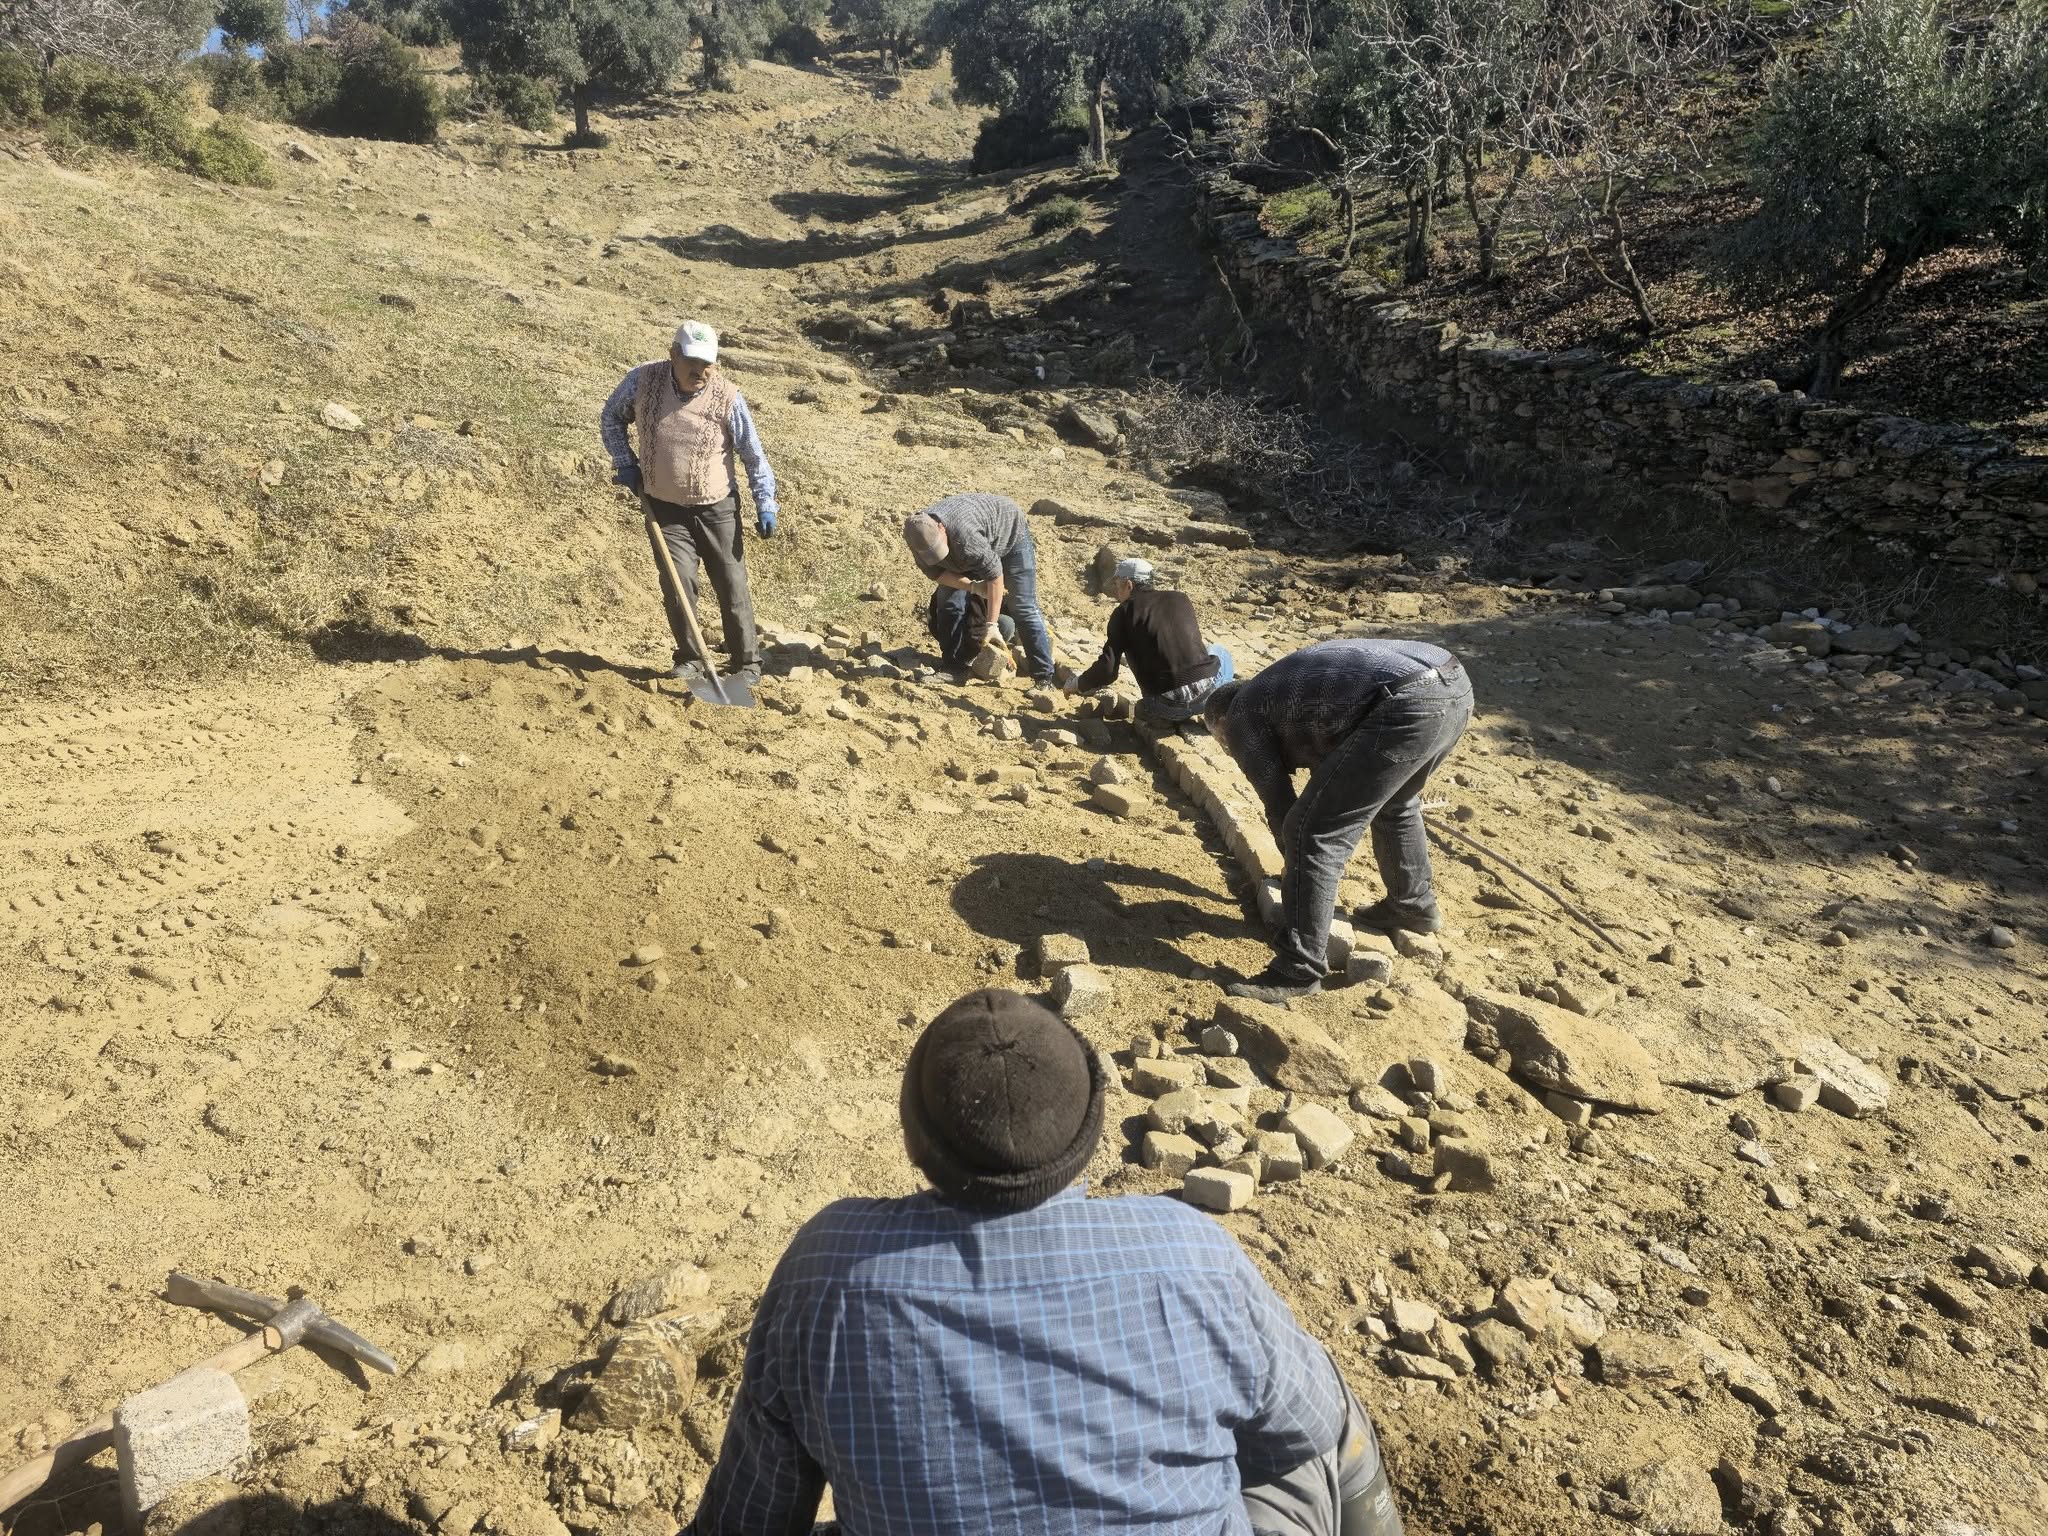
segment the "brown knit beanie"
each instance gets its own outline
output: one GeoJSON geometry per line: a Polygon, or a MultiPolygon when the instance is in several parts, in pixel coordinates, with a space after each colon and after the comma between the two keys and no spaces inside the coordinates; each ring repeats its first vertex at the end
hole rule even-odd
{"type": "Polygon", "coordinates": [[[939,1015],[918,1039],[905,1068],[900,1105],[910,1157],[940,1193],[963,1205],[990,1211],[1019,1212],[1048,1200],[1080,1176],[1101,1137],[1105,1084],[1097,1056],[1069,1025],[1035,1001],[1013,992],[985,988],[960,998],[939,1015]]]}

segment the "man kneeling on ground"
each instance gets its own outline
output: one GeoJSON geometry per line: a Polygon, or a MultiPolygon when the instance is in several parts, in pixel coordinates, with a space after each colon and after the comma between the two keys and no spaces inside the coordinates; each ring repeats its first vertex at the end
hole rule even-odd
{"type": "Polygon", "coordinates": [[[1369,1418],[1325,1351],[1305,1333],[1222,1226],[1175,1199],[1147,1196],[1088,1199],[1076,1184],[1103,1130],[1105,1081],[1096,1055],[1066,1023],[1023,995],[986,989],[956,1000],[921,1035],[907,1062],[900,1101],[906,1151],[933,1188],[907,1198],[840,1200],[805,1224],[778,1265],[756,1314],[722,1450],[689,1530],[695,1536],[787,1536],[809,1530],[827,1484],[847,1536],[1040,1536],[1047,1532],[1201,1532],[1227,1536],[1399,1536],[1401,1528],[1369,1418]]]}
{"type": "Polygon", "coordinates": [[[1051,638],[1037,601],[1035,551],[1026,513],[1011,499],[993,494],[963,493],[951,495],[905,519],[904,540],[924,575],[941,585],[978,594],[985,604],[980,646],[986,649],[1001,644],[996,625],[999,614],[1011,616],[1024,648],[1031,677],[1042,685],[1054,681],[1055,668],[1051,638]]]}
{"type": "Polygon", "coordinates": [[[1282,917],[1273,960],[1261,974],[1228,984],[1231,995],[1275,1003],[1319,991],[1327,968],[1328,941],[1340,879],[1368,826],[1386,896],[1353,915],[1361,927],[1434,933],[1441,925],[1421,808],[1423,786],[1457,743],[1472,715],[1471,684],[1459,660],[1440,647],[1422,642],[1352,639],[1323,642],[1284,657],[1247,682],[1220,687],[1210,696],[1204,719],[1258,794],[1283,857],[1282,917]],[[1292,774],[1302,767],[1312,771],[1298,798],[1292,774]]]}
{"type": "Polygon", "coordinates": [[[1128,663],[1141,691],[1138,711],[1168,722],[1186,721],[1199,714],[1213,689],[1232,680],[1235,666],[1228,650],[1204,643],[1192,603],[1182,592],[1154,587],[1154,566],[1143,558],[1126,558],[1116,565],[1109,587],[1118,604],[1108,619],[1106,645],[1095,663],[1070,685],[1069,692],[1092,693],[1115,682],[1124,663],[1128,663]]]}

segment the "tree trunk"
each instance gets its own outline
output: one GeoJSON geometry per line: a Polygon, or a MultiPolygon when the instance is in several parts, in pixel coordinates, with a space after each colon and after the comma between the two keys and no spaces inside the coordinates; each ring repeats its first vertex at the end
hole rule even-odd
{"type": "Polygon", "coordinates": [[[1618,260],[1626,280],[1625,288],[1646,334],[1654,334],[1660,327],[1646,288],[1633,263],[1628,239],[1618,206],[1610,203],[1607,217],[1618,260]]]}
{"type": "Polygon", "coordinates": [[[1090,95],[1089,117],[1090,155],[1096,166],[1107,168],[1108,164],[1106,113],[1107,83],[1105,78],[1097,81],[1090,95]]]}
{"type": "Polygon", "coordinates": [[[1347,177],[1340,182],[1339,194],[1340,210],[1344,226],[1344,239],[1338,260],[1341,266],[1349,266],[1354,252],[1357,235],[1357,217],[1356,196],[1350,181],[1347,177]]]}
{"type": "Polygon", "coordinates": [[[1425,280],[1429,269],[1428,241],[1434,209],[1433,195],[1434,187],[1428,168],[1424,167],[1421,175],[1407,191],[1408,228],[1404,254],[1404,281],[1411,284],[1425,280]]]}
{"type": "Polygon", "coordinates": [[[589,97],[587,85],[578,84],[572,88],[571,97],[575,126],[575,135],[579,141],[587,141],[591,135],[589,120],[589,97]]]}
{"type": "Polygon", "coordinates": [[[1851,326],[1883,305],[1899,285],[1910,266],[1924,255],[1932,243],[1931,231],[1924,225],[1915,228],[1904,243],[1889,245],[1883,248],[1878,265],[1856,288],[1835,303],[1825,319],[1813,345],[1811,372],[1806,392],[1816,400],[1830,398],[1848,359],[1847,332],[1851,326]]]}

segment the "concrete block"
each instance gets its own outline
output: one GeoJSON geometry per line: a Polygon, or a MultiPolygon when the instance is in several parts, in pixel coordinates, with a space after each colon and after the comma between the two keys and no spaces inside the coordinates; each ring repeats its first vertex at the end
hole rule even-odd
{"type": "Polygon", "coordinates": [[[1219,1168],[1194,1169],[1184,1177],[1183,1194],[1190,1203],[1217,1212],[1235,1211],[1251,1203],[1256,1187],[1254,1178],[1248,1173],[1219,1168]]]}
{"type": "Polygon", "coordinates": [[[248,1407],[232,1376],[218,1370],[200,1367],[188,1370],[163,1385],[130,1398],[115,1411],[115,1445],[124,1508],[132,1530],[140,1530],[142,1514],[186,1483],[225,1472],[251,1453],[248,1407]]]}
{"type": "Polygon", "coordinates": [[[1355,947],[1349,952],[1343,972],[1348,983],[1381,985],[1391,981],[1393,973],[1392,957],[1373,949],[1355,947]]]}
{"type": "Polygon", "coordinates": [[[1177,1177],[1186,1175],[1193,1169],[1203,1154],[1203,1147],[1191,1137],[1149,1129],[1141,1141],[1140,1158],[1143,1166],[1177,1177]]]}
{"type": "Polygon", "coordinates": [[[1093,965],[1069,965],[1059,971],[1053,982],[1052,996],[1063,1017],[1069,1020],[1090,1017],[1107,1011],[1113,1002],[1113,991],[1108,976],[1093,965]]]}
{"type": "Polygon", "coordinates": [[[1040,978],[1049,978],[1067,966],[1090,964],[1091,956],[1086,940],[1076,935],[1064,933],[1048,933],[1040,936],[1037,943],[1037,962],[1040,978]]]}
{"type": "Polygon", "coordinates": [[[1091,798],[1094,804],[1109,814],[1120,819],[1130,816],[1138,806],[1138,795],[1129,787],[1111,784],[1097,784],[1092,791],[1091,798]]]}
{"type": "Polygon", "coordinates": [[[1133,1091],[1146,1097],[1157,1098],[1176,1090],[1191,1087],[1202,1079],[1201,1063],[1189,1058],[1174,1057],[1161,1060],[1139,1060],[1134,1063],[1131,1085],[1133,1091]]]}
{"type": "Polygon", "coordinates": [[[1282,1118],[1282,1129],[1293,1133],[1300,1144],[1308,1167],[1314,1170],[1338,1161],[1350,1145],[1356,1134],[1335,1113],[1319,1105],[1300,1104],[1282,1118]]]}

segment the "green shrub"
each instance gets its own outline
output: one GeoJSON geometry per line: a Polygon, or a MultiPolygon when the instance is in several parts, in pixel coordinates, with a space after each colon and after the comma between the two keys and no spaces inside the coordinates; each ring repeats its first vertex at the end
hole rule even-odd
{"type": "Polygon", "coordinates": [[[1031,230],[1034,235],[1042,235],[1075,227],[1085,218],[1085,208],[1079,201],[1069,196],[1057,196],[1044,203],[1033,216],[1031,230]]]}
{"type": "Polygon", "coordinates": [[[1265,205],[1267,220],[1279,232],[1295,235],[1309,233],[1326,228],[1334,221],[1337,211],[1336,200],[1326,186],[1312,183],[1283,191],[1270,198],[1265,205]]]}
{"type": "Polygon", "coordinates": [[[15,49],[0,47],[0,126],[26,125],[38,121],[44,112],[41,73],[32,60],[15,49]]]}
{"type": "Polygon", "coordinates": [[[274,101],[278,117],[303,126],[312,126],[319,115],[332,103],[340,87],[342,62],[333,49],[298,46],[283,46],[270,51],[262,63],[262,79],[274,101]]]}
{"type": "Polygon", "coordinates": [[[208,99],[217,112],[269,119],[280,115],[277,99],[265,80],[262,62],[243,53],[221,52],[202,56],[198,63],[199,72],[207,84],[208,99]]]}
{"type": "Polygon", "coordinates": [[[553,83],[530,75],[505,74],[485,77],[478,84],[478,92],[519,128],[532,132],[541,132],[552,128],[557,114],[559,92],[553,83]]]}
{"type": "Polygon", "coordinates": [[[302,126],[326,133],[409,142],[431,142],[438,134],[443,105],[440,92],[410,49],[389,34],[361,24],[346,29],[332,48],[280,47],[265,60],[265,77],[284,117],[302,126]]]}
{"type": "Polygon", "coordinates": [[[267,187],[275,184],[274,172],[269,155],[232,120],[223,118],[209,125],[195,136],[185,153],[186,165],[193,174],[207,180],[233,185],[267,187]]]}
{"type": "Polygon", "coordinates": [[[44,82],[43,105],[46,118],[63,120],[84,145],[127,152],[158,163],[177,163],[181,159],[187,133],[185,101],[175,88],[158,87],[136,77],[120,75],[99,65],[71,58],[59,60],[44,82]]]}
{"type": "Polygon", "coordinates": [[[984,119],[978,131],[969,169],[977,175],[1006,170],[1073,155],[1088,140],[1085,126],[1056,122],[1048,127],[1023,114],[1006,114],[984,119]]]}

